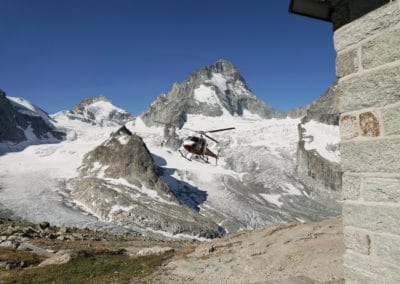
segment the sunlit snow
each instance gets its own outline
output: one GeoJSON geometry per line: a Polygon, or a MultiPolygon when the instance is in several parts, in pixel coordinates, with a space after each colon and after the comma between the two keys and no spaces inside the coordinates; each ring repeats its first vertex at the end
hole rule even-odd
{"type": "Polygon", "coordinates": [[[303,136],[311,136],[310,138],[306,138],[305,149],[307,150],[311,150],[315,149],[322,157],[330,161],[338,163],[340,162],[340,156],[339,145],[340,141],[339,126],[323,124],[312,120],[301,126],[307,129],[303,136]]]}

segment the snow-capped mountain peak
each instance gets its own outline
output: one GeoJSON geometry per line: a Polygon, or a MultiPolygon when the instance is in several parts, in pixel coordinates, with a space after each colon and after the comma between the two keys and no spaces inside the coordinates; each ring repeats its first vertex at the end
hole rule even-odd
{"type": "Polygon", "coordinates": [[[41,109],[23,98],[9,97],[2,91],[0,89],[0,111],[1,115],[0,120],[0,155],[4,152],[15,151],[21,150],[27,146],[33,144],[56,142],[64,138],[65,134],[54,126],[52,119],[41,109]]]}
{"type": "Polygon", "coordinates": [[[106,126],[113,126],[122,125],[131,120],[134,119],[133,115],[124,110],[120,108],[115,106],[107,97],[103,96],[99,96],[95,97],[91,97],[83,100],[79,103],[75,105],[72,111],[64,111],[55,115],[55,118],[65,114],[68,118],[73,119],[81,120],[81,121],[95,125],[106,126]]]}
{"type": "Polygon", "coordinates": [[[141,116],[142,120],[149,126],[154,125],[156,121],[163,121],[175,124],[181,128],[189,114],[213,117],[230,116],[242,116],[246,111],[264,118],[281,117],[281,113],[275,110],[257,98],[248,87],[246,82],[240,74],[239,70],[231,62],[221,59],[211,65],[206,66],[199,69],[192,73],[186,80],[181,83],[174,83],[172,89],[168,94],[159,96],[141,116]]]}

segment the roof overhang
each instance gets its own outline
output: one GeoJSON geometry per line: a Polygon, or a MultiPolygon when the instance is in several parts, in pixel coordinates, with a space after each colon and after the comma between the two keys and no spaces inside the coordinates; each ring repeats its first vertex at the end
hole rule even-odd
{"type": "Polygon", "coordinates": [[[327,21],[331,22],[331,17],[332,11],[330,2],[327,0],[291,0],[289,8],[289,12],[292,13],[314,18],[321,20],[327,21]]]}

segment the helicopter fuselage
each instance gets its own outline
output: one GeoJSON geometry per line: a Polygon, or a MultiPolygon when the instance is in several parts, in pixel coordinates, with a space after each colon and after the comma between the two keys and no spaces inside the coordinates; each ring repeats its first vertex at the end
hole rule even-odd
{"type": "Polygon", "coordinates": [[[202,156],[207,155],[205,156],[210,156],[216,158],[218,158],[218,156],[208,149],[206,139],[205,139],[201,137],[191,136],[184,140],[183,144],[183,148],[187,151],[193,154],[202,156]]]}

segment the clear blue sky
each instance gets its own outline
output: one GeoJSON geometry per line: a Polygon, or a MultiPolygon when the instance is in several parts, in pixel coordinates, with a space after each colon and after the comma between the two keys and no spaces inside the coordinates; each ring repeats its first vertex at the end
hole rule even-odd
{"type": "Polygon", "coordinates": [[[196,69],[211,64],[221,58],[229,60],[237,66],[254,94],[275,108],[285,110],[309,103],[321,95],[335,79],[332,24],[287,13],[290,0],[81,0],[0,0],[0,87],[10,96],[24,97],[50,113],[71,108],[82,99],[101,94],[107,96],[117,105],[139,115],[160,93],[170,91],[173,82],[182,82],[196,69]]]}

